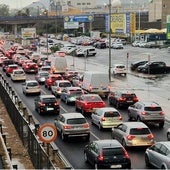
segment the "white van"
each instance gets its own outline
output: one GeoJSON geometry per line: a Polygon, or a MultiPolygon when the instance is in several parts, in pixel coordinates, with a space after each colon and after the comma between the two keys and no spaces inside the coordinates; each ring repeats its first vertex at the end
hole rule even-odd
{"type": "Polygon", "coordinates": [[[52,58],[51,56],[49,60],[51,61],[51,71],[49,71],[53,74],[64,74],[66,72],[67,68],[67,62],[65,57],[63,57],[53,56],[52,58]]]}
{"type": "Polygon", "coordinates": [[[85,72],[82,79],[81,88],[86,91],[90,93],[94,93],[98,94],[103,97],[107,97],[109,92],[110,92],[110,88],[109,75],[107,73],[101,72],[85,72]]]}
{"type": "Polygon", "coordinates": [[[96,53],[96,49],[92,47],[87,47],[89,48],[85,48],[84,51],[84,56],[87,56],[85,57],[90,56],[95,56],[97,52],[96,53]]]}

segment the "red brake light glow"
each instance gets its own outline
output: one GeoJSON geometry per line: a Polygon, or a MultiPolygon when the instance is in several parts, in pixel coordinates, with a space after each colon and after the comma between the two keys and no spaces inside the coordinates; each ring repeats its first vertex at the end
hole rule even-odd
{"type": "Polygon", "coordinates": [[[153,134],[149,134],[148,137],[150,139],[154,139],[154,135],[153,134]]]}
{"type": "Polygon", "coordinates": [[[128,135],[126,138],[129,140],[132,140],[136,137],[133,135],[128,135]]]}

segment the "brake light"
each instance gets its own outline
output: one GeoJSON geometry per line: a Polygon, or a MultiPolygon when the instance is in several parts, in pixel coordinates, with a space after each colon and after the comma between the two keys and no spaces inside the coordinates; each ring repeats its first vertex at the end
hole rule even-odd
{"type": "Polygon", "coordinates": [[[158,114],[163,115],[164,115],[164,112],[162,111],[158,114]]]}
{"type": "Polygon", "coordinates": [[[127,99],[122,97],[118,99],[120,100],[118,101],[125,101],[127,99]]]}
{"type": "Polygon", "coordinates": [[[45,103],[40,103],[41,108],[43,106],[45,106],[45,103]]]}
{"type": "Polygon", "coordinates": [[[146,111],[145,113],[144,111],[140,114],[145,115],[146,115],[146,111]]]}
{"type": "Polygon", "coordinates": [[[83,128],[89,128],[89,124],[88,123],[84,123],[86,124],[83,124],[83,128]]]}
{"type": "Polygon", "coordinates": [[[154,135],[152,133],[147,136],[149,139],[154,139],[154,135]]]}
{"type": "Polygon", "coordinates": [[[92,86],[90,84],[89,89],[90,92],[92,90],[92,86]]]}
{"type": "Polygon", "coordinates": [[[58,104],[58,102],[55,102],[54,105],[57,106],[58,104]]]}
{"type": "Polygon", "coordinates": [[[73,128],[69,125],[64,125],[63,128],[66,129],[70,129],[73,128]]]}
{"type": "Polygon", "coordinates": [[[104,159],[103,152],[99,155],[98,155],[97,159],[100,161],[103,161],[104,159]]]}
{"type": "Polygon", "coordinates": [[[119,120],[122,120],[122,116],[119,116],[119,120]]]}
{"type": "Polygon", "coordinates": [[[124,153],[125,157],[125,158],[129,158],[128,152],[124,149],[126,148],[123,148],[124,153]]]}
{"type": "Polygon", "coordinates": [[[139,98],[135,97],[134,96],[133,101],[137,101],[136,102],[139,100],[137,99],[139,98]]]}
{"type": "Polygon", "coordinates": [[[128,135],[126,138],[129,140],[132,140],[136,137],[133,135],[128,135]]]}
{"type": "Polygon", "coordinates": [[[106,121],[106,119],[107,118],[103,117],[102,116],[101,121],[106,121]]]}

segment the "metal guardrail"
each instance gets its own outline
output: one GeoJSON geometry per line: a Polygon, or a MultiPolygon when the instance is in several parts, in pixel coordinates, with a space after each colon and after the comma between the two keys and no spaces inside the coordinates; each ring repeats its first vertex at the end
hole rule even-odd
{"type": "Polygon", "coordinates": [[[27,150],[30,156],[31,160],[33,164],[36,169],[72,169],[71,165],[64,156],[59,150],[55,143],[50,143],[50,145],[49,150],[50,148],[49,155],[48,155],[46,151],[46,144],[42,143],[38,140],[37,133],[40,123],[33,116],[24,105],[15,92],[4,77],[0,74],[0,95],[10,117],[18,133],[18,134],[27,150]],[[59,167],[56,163],[55,159],[59,159],[60,165],[63,167],[59,167]]]}

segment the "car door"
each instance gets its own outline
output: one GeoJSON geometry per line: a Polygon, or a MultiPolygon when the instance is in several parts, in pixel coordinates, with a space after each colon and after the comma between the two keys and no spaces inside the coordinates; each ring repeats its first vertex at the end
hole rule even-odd
{"type": "Polygon", "coordinates": [[[119,125],[115,128],[114,129],[114,133],[113,134],[114,138],[118,140],[120,142],[122,142],[122,140],[125,134],[125,128],[126,130],[125,125],[121,124],[119,125]]]}
{"type": "Polygon", "coordinates": [[[55,120],[55,125],[58,131],[61,132],[62,130],[65,119],[63,115],[61,115],[57,116],[57,118],[55,120]]]}
{"type": "Polygon", "coordinates": [[[65,101],[66,101],[67,95],[67,91],[68,90],[64,89],[61,91],[61,95],[60,98],[65,101]]]}
{"type": "Polygon", "coordinates": [[[99,125],[99,122],[101,115],[99,110],[97,110],[93,112],[92,115],[93,122],[97,125],[99,125]]]}

